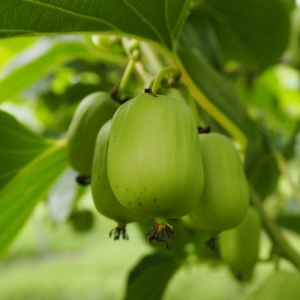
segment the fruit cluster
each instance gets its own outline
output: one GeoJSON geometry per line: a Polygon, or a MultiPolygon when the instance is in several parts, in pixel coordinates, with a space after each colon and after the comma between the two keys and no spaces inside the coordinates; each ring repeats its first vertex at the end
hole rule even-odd
{"type": "Polygon", "coordinates": [[[154,218],[154,225],[146,235],[149,242],[156,241],[165,243],[166,247],[171,248],[166,240],[174,235],[172,226],[168,224],[167,220],[180,218],[184,225],[191,230],[202,230],[210,233],[211,237],[206,244],[213,250],[216,246],[216,241],[220,238],[219,248],[221,257],[230,267],[236,276],[247,277],[257,260],[260,224],[256,211],[249,206],[249,196],[247,182],[239,154],[230,139],[223,135],[198,128],[191,109],[184,102],[166,96],[143,93],[121,105],[115,103],[107,93],[95,93],[85,98],[78,107],[68,132],[68,155],[71,166],[86,178],[91,178],[92,195],[97,210],[103,215],[116,221],[119,225],[110,233],[116,240],[121,236],[128,239],[125,228],[127,223],[147,221],[154,218]]]}

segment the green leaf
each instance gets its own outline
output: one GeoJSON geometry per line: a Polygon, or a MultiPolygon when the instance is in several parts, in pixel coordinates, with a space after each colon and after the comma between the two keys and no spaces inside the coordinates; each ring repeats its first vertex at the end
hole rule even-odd
{"type": "Polygon", "coordinates": [[[0,196],[0,257],[4,252],[20,230],[32,212],[39,200],[43,199],[59,175],[64,171],[67,166],[66,152],[64,143],[57,143],[40,155],[19,172],[17,176],[1,191],[0,196]]]}
{"type": "Polygon", "coordinates": [[[166,254],[160,253],[158,252],[144,257],[131,272],[128,279],[127,286],[127,290],[125,300],[129,300],[133,299],[138,300],[146,300],[161,299],[165,289],[170,279],[175,272],[179,266],[178,262],[173,256],[166,254]]]}
{"type": "Polygon", "coordinates": [[[21,35],[32,36],[39,35],[69,33],[90,32],[104,32],[125,35],[135,36],[160,43],[170,49],[173,49],[173,40],[176,36],[187,15],[191,0],[154,0],[150,1],[144,0],[91,0],[81,1],[67,0],[63,1],[57,0],[13,0],[8,3],[5,1],[0,2],[0,37],[9,37],[21,35]]]}
{"type": "Polygon", "coordinates": [[[214,26],[226,59],[234,59],[258,68],[264,68],[272,64],[276,63],[280,56],[287,46],[289,39],[290,22],[288,10],[281,0],[276,0],[233,0],[229,1],[217,0],[207,0],[201,1],[196,10],[200,16],[204,13],[208,16],[214,26]]]}
{"type": "Polygon", "coordinates": [[[27,88],[47,74],[56,70],[63,64],[77,58],[96,59],[100,61],[105,59],[106,62],[121,63],[125,65],[126,59],[119,55],[109,54],[105,51],[90,47],[83,38],[65,37],[64,39],[58,38],[45,38],[41,39],[35,44],[22,52],[11,61],[1,73],[0,86],[0,102],[13,97],[27,88]]]}
{"type": "Polygon", "coordinates": [[[0,190],[28,163],[38,155],[42,153],[49,145],[40,137],[25,127],[12,116],[4,111],[0,110],[0,163],[1,167],[0,172],[0,190]]]}
{"type": "Polygon", "coordinates": [[[252,183],[255,188],[256,192],[260,195],[261,199],[263,200],[270,194],[275,191],[279,177],[280,173],[277,162],[272,154],[265,149],[265,152],[260,155],[257,159],[256,163],[251,170],[248,175],[249,179],[252,183]]]}
{"type": "Polygon", "coordinates": [[[1,52],[0,61],[0,67],[2,68],[3,65],[7,64],[8,60],[9,60],[18,53],[36,42],[36,38],[31,37],[25,38],[23,37],[21,41],[18,38],[12,39],[1,40],[0,47],[0,54],[1,52]]]}
{"type": "Polygon", "coordinates": [[[208,61],[216,68],[221,69],[221,54],[218,39],[215,33],[214,28],[210,21],[204,14],[200,14],[197,10],[192,10],[189,15],[186,21],[180,34],[178,42],[182,45],[189,45],[194,48],[201,52],[208,61]]]}

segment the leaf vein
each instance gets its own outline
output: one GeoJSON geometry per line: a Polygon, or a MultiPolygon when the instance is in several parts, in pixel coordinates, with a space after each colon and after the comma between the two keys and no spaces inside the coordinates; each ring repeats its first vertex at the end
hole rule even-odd
{"type": "Polygon", "coordinates": [[[89,16],[74,12],[49,4],[41,3],[37,1],[33,0],[22,0],[22,1],[30,3],[36,5],[42,6],[65,13],[71,15],[89,20],[94,21],[105,24],[106,25],[113,29],[113,30],[118,32],[122,32],[122,30],[121,30],[112,24],[108,22],[101,19],[95,17],[89,16]]]}
{"type": "Polygon", "coordinates": [[[123,0],[124,4],[128,6],[141,20],[143,22],[148,25],[148,26],[156,35],[162,44],[166,46],[164,38],[162,36],[156,28],[136,10],[136,8],[131,5],[127,0],[123,0]]]}

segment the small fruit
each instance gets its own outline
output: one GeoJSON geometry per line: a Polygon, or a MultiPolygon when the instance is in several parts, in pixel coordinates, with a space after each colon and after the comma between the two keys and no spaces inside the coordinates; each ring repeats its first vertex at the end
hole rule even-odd
{"type": "Polygon", "coordinates": [[[236,278],[240,280],[245,280],[249,279],[244,277],[248,274],[251,274],[254,266],[258,259],[259,245],[260,236],[261,228],[261,223],[257,211],[253,208],[249,206],[248,212],[246,216],[242,222],[236,227],[232,229],[224,231],[220,234],[220,241],[219,239],[220,251],[221,257],[224,262],[228,264],[236,278]]]}
{"type": "Polygon", "coordinates": [[[116,46],[120,45],[120,40],[117,36],[111,35],[92,35],[92,41],[94,45],[98,48],[103,49],[108,49],[108,50],[116,46]]]}
{"type": "Polygon", "coordinates": [[[91,175],[92,163],[95,143],[97,134],[104,123],[110,119],[111,119],[119,105],[115,103],[107,93],[101,92],[96,92],[89,95],[81,101],[76,111],[68,130],[67,137],[68,142],[67,147],[68,158],[72,167],[82,175],[91,175]]]}
{"type": "Polygon", "coordinates": [[[74,212],[70,215],[69,220],[71,222],[72,226],[76,232],[85,232],[90,230],[93,226],[94,222],[94,218],[93,214],[90,210],[84,209],[83,210],[79,210],[74,212]]]}
{"type": "Polygon", "coordinates": [[[210,133],[206,134],[199,134],[199,138],[201,147],[204,172],[205,180],[203,193],[196,207],[188,216],[191,222],[194,224],[195,228],[210,231],[214,236],[222,231],[235,227],[240,224],[246,215],[249,204],[249,193],[246,179],[243,168],[242,162],[236,149],[231,141],[226,137],[217,133],[210,133]]]}
{"type": "MultiPolygon", "coordinates": [[[[128,209],[140,213],[148,214],[158,219],[156,226],[158,233],[165,229],[164,219],[181,217],[191,211],[196,205],[201,195],[204,181],[200,146],[198,138],[196,123],[190,109],[184,102],[168,97],[160,95],[156,96],[144,93],[127,102],[120,107],[113,118],[108,153],[108,177],[113,191],[120,203],[128,209]]],[[[169,235],[168,229],[164,234],[169,235]]]]}
{"type": "Polygon", "coordinates": [[[121,234],[123,238],[127,238],[125,227],[127,223],[150,220],[151,217],[147,215],[133,212],[128,210],[119,203],[112,191],[107,176],[107,153],[109,141],[109,137],[111,128],[111,120],[106,122],[100,130],[97,136],[94,154],[92,173],[92,184],[91,184],[94,203],[98,211],[103,215],[118,222],[117,228],[110,233],[114,233],[114,238],[118,239],[121,234]]]}

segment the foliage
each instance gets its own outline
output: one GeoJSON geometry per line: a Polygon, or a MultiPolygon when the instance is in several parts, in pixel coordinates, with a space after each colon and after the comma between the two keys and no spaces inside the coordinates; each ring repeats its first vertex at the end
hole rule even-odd
{"type": "MultiPolygon", "coordinates": [[[[259,214],[269,241],[272,245],[270,250],[263,244],[260,256],[267,251],[267,259],[284,261],[294,273],[300,268],[300,255],[292,246],[299,238],[299,208],[300,202],[299,183],[295,179],[299,174],[299,117],[300,113],[299,82],[299,10],[291,0],[245,0],[241,1],[203,0],[156,0],[152,1],[128,0],[65,0],[5,0],[0,2],[0,228],[0,253],[2,257],[33,212],[38,202],[48,199],[49,220],[54,223],[71,222],[78,213],[83,191],[90,188],[77,188],[73,183],[74,172],[68,169],[65,136],[75,110],[81,99],[95,91],[105,91],[118,101],[131,98],[150,86],[159,88],[158,92],[186,101],[191,107],[199,126],[209,126],[215,131],[228,136],[235,142],[243,160],[251,196],[251,202],[259,214]],[[172,87],[157,74],[168,64],[180,70],[181,80],[171,75],[172,87]],[[93,33],[108,39],[96,46],[91,39],[93,33]],[[283,228],[293,231],[293,239],[283,228]],[[59,192],[65,186],[69,193],[59,192]]],[[[203,245],[209,232],[193,231],[185,221],[174,220],[175,235],[170,252],[165,250],[163,243],[154,244],[153,250],[134,267],[128,277],[126,299],[161,299],[168,285],[185,263],[197,266],[207,262],[212,266],[223,264],[218,251],[212,252],[203,245]]],[[[93,222],[92,213],[86,212],[88,226],[74,226],[82,231],[91,230],[93,222]]],[[[145,234],[144,224],[140,224],[141,231],[145,234]]]]}

